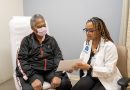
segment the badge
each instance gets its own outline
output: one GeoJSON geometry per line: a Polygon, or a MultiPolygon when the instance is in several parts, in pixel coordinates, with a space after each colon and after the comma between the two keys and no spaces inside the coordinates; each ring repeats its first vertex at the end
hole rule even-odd
{"type": "Polygon", "coordinates": [[[90,46],[86,45],[83,51],[87,53],[88,53],[89,49],[89,47],[90,46]]]}

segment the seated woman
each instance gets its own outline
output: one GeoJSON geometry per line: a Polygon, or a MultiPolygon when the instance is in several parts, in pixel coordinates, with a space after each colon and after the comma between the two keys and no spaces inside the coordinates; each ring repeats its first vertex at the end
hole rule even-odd
{"type": "Polygon", "coordinates": [[[94,17],[92,18],[86,22],[85,29],[82,30],[86,31],[86,38],[87,36],[85,43],[84,41],[84,46],[80,56],[80,60],[81,58],[83,61],[82,63],[78,63],[74,65],[74,68],[75,70],[80,69],[81,78],[77,83],[72,89],[73,90],[119,90],[120,88],[117,83],[118,80],[122,77],[116,65],[117,64],[118,56],[116,47],[114,44],[112,39],[111,38],[107,28],[104,22],[104,21],[97,17],[94,17]]]}
{"type": "Polygon", "coordinates": [[[55,39],[47,34],[47,30],[45,21],[42,15],[38,14],[37,14],[32,17],[30,22],[33,32],[29,35],[23,38],[22,42],[21,43],[20,49],[18,53],[17,64],[16,70],[17,76],[17,78],[19,78],[22,88],[22,90],[42,90],[42,86],[44,81],[51,83],[52,88],[54,88],[57,90],[71,90],[72,85],[66,73],[58,72],[56,72],[56,69],[59,63],[59,61],[63,59],[61,51],[55,39]]]}

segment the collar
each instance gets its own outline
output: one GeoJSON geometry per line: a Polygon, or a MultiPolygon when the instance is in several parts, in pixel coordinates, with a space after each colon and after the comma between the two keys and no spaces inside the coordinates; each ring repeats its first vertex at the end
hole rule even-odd
{"type": "MultiPolygon", "coordinates": [[[[41,43],[44,43],[48,41],[50,36],[47,34],[46,33],[44,41],[41,43]]],[[[39,42],[34,32],[32,32],[32,37],[30,38],[35,39],[39,44],[39,42]]]]}

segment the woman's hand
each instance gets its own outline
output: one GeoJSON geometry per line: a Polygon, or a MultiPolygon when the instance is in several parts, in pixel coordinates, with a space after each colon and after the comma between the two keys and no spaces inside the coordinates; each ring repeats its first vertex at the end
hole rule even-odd
{"type": "Polygon", "coordinates": [[[74,70],[76,70],[80,69],[85,70],[89,70],[91,66],[89,64],[83,63],[77,63],[73,66],[74,70]]]}
{"type": "Polygon", "coordinates": [[[52,88],[55,88],[60,86],[61,82],[61,78],[57,77],[53,77],[51,84],[52,88]]]}
{"type": "Polygon", "coordinates": [[[66,71],[69,73],[72,73],[74,69],[73,68],[66,71]]]}
{"type": "Polygon", "coordinates": [[[41,81],[37,79],[36,80],[31,83],[33,84],[31,84],[34,90],[43,90],[41,81]]]}

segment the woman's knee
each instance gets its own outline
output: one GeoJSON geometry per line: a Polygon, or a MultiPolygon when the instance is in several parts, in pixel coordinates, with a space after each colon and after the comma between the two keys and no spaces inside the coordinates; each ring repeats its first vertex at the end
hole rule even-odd
{"type": "Polygon", "coordinates": [[[71,90],[72,86],[71,82],[69,81],[71,80],[64,78],[66,79],[62,79],[60,87],[59,86],[57,90],[71,90]]]}
{"type": "Polygon", "coordinates": [[[92,90],[106,90],[104,86],[99,82],[100,83],[98,83],[94,86],[92,90]]]}
{"type": "Polygon", "coordinates": [[[22,90],[33,90],[32,86],[30,85],[24,85],[22,88],[22,90]]]}
{"type": "Polygon", "coordinates": [[[87,77],[84,77],[80,79],[72,89],[73,90],[91,90],[94,84],[94,83],[91,78],[87,77]]]}

